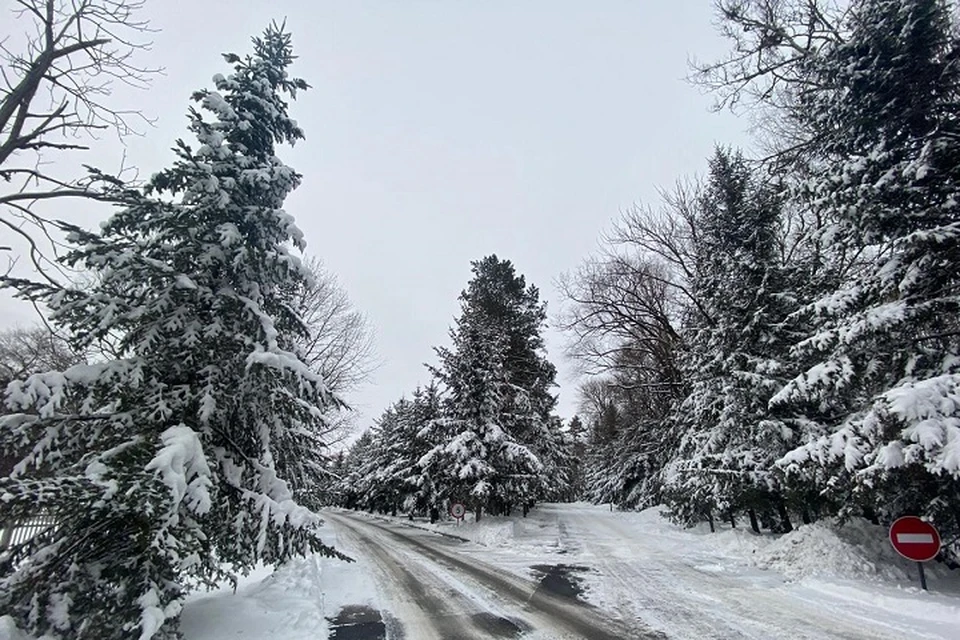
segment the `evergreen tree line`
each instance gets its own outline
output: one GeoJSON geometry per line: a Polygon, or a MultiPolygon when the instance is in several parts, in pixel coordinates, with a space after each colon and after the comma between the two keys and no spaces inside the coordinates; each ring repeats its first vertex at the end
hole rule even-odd
{"type": "Polygon", "coordinates": [[[451,346],[435,348],[439,365],[429,368],[433,381],[390,406],[371,429],[365,431],[350,449],[333,460],[331,475],[340,479],[330,488],[329,500],[341,506],[390,513],[422,514],[435,521],[454,503],[461,503],[480,519],[485,512],[495,515],[526,514],[537,501],[572,499],[579,482],[573,437],[555,414],[555,368],[546,357],[542,334],[547,314],[536,287],[517,274],[511,262],[493,255],[472,263],[473,276],[460,297],[461,312],[450,332],[451,346]]]}
{"type": "Polygon", "coordinates": [[[842,12],[826,2],[724,0],[718,4],[723,32],[733,44],[730,57],[697,68],[696,79],[718,93],[718,106],[737,106],[754,116],[765,158],[749,160],[736,150],[717,148],[706,175],[664,194],[662,208],[630,210],[606,237],[605,249],[563,282],[568,304],[562,323],[572,336],[570,352],[592,376],[580,389],[588,434],[585,496],[634,508],[664,503],[679,522],[747,519],[754,530],[788,531],[796,524],[829,515],[864,516],[884,523],[909,513],[931,519],[955,556],[960,528],[960,80],[960,13],[955,3],[942,0],[857,0],[842,12]]]}

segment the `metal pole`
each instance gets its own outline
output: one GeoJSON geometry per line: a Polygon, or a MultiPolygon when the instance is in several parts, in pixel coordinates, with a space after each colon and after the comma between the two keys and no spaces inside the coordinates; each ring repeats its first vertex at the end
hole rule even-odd
{"type": "Polygon", "coordinates": [[[918,566],[921,585],[922,589],[925,591],[927,590],[927,586],[924,569],[922,562],[917,562],[917,566],[918,566]]]}

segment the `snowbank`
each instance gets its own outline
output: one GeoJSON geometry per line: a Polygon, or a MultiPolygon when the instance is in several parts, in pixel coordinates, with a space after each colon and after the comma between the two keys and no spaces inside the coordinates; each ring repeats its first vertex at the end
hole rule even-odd
{"type": "Polygon", "coordinates": [[[181,628],[186,640],[221,640],[247,638],[304,640],[327,637],[327,624],[324,618],[321,559],[316,556],[294,561],[272,572],[267,568],[249,576],[234,594],[228,587],[215,592],[194,594],[186,603],[181,618],[181,628]]]}
{"type": "MultiPolygon", "coordinates": [[[[367,605],[377,608],[376,593],[369,570],[362,562],[354,563],[316,555],[294,560],[272,572],[267,568],[247,577],[234,594],[228,587],[217,592],[195,594],[185,605],[180,621],[185,640],[234,640],[241,637],[259,640],[320,640],[328,637],[331,621],[346,606],[367,605]]],[[[324,528],[323,541],[349,554],[356,552],[338,538],[334,529],[324,528]]]]}
{"type": "MultiPolygon", "coordinates": [[[[657,507],[638,512],[616,514],[619,520],[640,535],[655,534],[656,538],[667,540],[673,545],[682,540],[682,546],[695,556],[714,557],[722,564],[741,563],[777,572],[789,581],[796,582],[809,578],[829,578],[864,581],[906,587],[918,586],[916,564],[899,556],[890,545],[887,527],[875,525],[864,519],[852,518],[843,523],[833,518],[798,526],[794,531],[783,535],[763,534],[757,535],[744,526],[732,528],[726,523],[719,524],[716,533],[711,533],[707,524],[703,523],[689,529],[682,529],[668,520],[657,507]]],[[[943,563],[927,562],[925,568],[928,580],[950,592],[960,593],[960,571],[950,571],[943,563]]]]}
{"type": "Polygon", "coordinates": [[[502,547],[515,545],[516,535],[515,529],[518,518],[488,516],[484,515],[478,523],[474,519],[474,514],[468,513],[463,520],[459,523],[451,519],[446,519],[432,524],[426,519],[418,517],[411,521],[405,517],[394,517],[379,515],[367,517],[378,518],[396,523],[462,539],[489,547],[502,547]]]}
{"type": "MultiPolygon", "coordinates": [[[[328,637],[330,620],[346,605],[371,604],[376,592],[368,571],[358,564],[319,556],[311,556],[294,560],[279,568],[261,567],[239,580],[236,593],[227,582],[213,591],[199,591],[188,596],[181,616],[181,627],[185,640],[234,640],[247,637],[252,640],[321,640],[328,637]]],[[[0,618],[0,640],[33,640],[20,631],[8,615],[0,618]]],[[[340,547],[335,531],[328,528],[323,534],[324,541],[340,547]]]]}
{"type": "MultiPolygon", "coordinates": [[[[916,584],[918,580],[916,564],[903,558],[896,553],[889,542],[887,528],[875,525],[863,519],[853,519],[842,525],[833,519],[802,526],[792,532],[781,536],[755,554],[752,559],[757,566],[777,571],[790,579],[799,580],[811,577],[822,577],[892,583],[907,586],[916,584]]],[[[960,572],[951,571],[941,563],[932,562],[924,564],[928,579],[934,582],[958,582],[960,572]]]]}
{"type": "Polygon", "coordinates": [[[844,527],[838,527],[835,522],[826,521],[803,526],[788,534],[781,536],[754,557],[756,566],[775,570],[792,579],[798,579],[814,576],[827,576],[854,579],[878,579],[892,581],[905,581],[909,579],[907,572],[900,566],[899,557],[892,549],[887,550],[889,543],[883,544],[886,538],[884,529],[865,522],[851,521],[844,527]]]}
{"type": "Polygon", "coordinates": [[[18,629],[12,618],[8,615],[0,616],[0,640],[31,640],[28,636],[18,629]]]}

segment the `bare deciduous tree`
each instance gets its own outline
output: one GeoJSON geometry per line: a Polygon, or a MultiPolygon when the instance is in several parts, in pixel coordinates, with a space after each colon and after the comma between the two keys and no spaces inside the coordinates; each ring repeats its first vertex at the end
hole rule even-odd
{"type": "Polygon", "coordinates": [[[844,0],[715,0],[719,32],[731,42],[731,52],[715,62],[693,64],[693,81],[715,93],[717,109],[743,106],[753,115],[760,144],[764,146],[772,159],[786,156],[793,159],[811,144],[809,132],[797,122],[804,109],[803,98],[811,89],[812,76],[806,67],[822,49],[846,41],[845,18],[851,4],[844,0]]]}
{"type": "Polygon", "coordinates": [[[632,368],[631,378],[643,378],[650,374],[661,383],[675,379],[675,354],[680,342],[678,327],[690,309],[698,308],[696,295],[689,285],[696,268],[694,250],[696,185],[682,183],[672,193],[663,193],[665,206],[659,210],[635,208],[627,212],[604,238],[604,249],[600,255],[586,261],[574,275],[560,278],[559,285],[567,303],[559,319],[560,326],[571,338],[566,352],[582,365],[584,373],[592,376],[632,368]]]}
{"type": "MultiPolygon", "coordinates": [[[[377,366],[372,329],[365,315],[356,309],[334,274],[327,270],[320,259],[308,258],[306,264],[313,277],[313,282],[300,292],[299,309],[309,331],[309,337],[300,344],[303,360],[323,377],[329,389],[339,396],[347,394],[369,379],[377,366]]],[[[330,429],[325,435],[332,443],[344,439],[353,428],[351,413],[337,409],[329,415],[330,429]]]]}
{"type": "Polygon", "coordinates": [[[85,360],[73,350],[66,341],[59,337],[42,325],[28,328],[16,328],[0,330],[0,388],[15,379],[22,379],[33,373],[49,371],[62,371],[85,360]]]}
{"type": "MultiPolygon", "coordinates": [[[[26,328],[13,328],[0,331],[0,390],[4,389],[10,381],[24,378],[34,373],[50,371],[62,371],[85,360],[72,349],[66,341],[53,333],[45,325],[26,328]]],[[[18,454],[10,451],[0,451],[0,478],[8,475],[16,462],[22,457],[18,454]]],[[[0,401],[0,415],[7,409],[0,401]]]]}
{"type": "Polygon", "coordinates": [[[313,276],[313,283],[302,291],[300,300],[302,316],[310,331],[310,337],[302,345],[304,361],[322,375],[329,389],[338,395],[349,392],[368,379],[376,367],[372,331],[366,317],[354,307],[347,294],[334,274],[327,270],[321,261],[315,258],[309,258],[306,263],[313,276]]]}
{"type": "MultiPolygon", "coordinates": [[[[122,180],[89,167],[82,177],[71,176],[63,167],[62,153],[87,149],[90,141],[109,130],[122,137],[131,133],[136,122],[145,120],[140,111],[119,109],[108,100],[115,82],[137,87],[145,86],[153,70],[137,64],[137,53],[148,48],[148,43],[139,41],[149,27],[135,16],[145,0],[14,0],[13,16],[17,19],[4,24],[23,26],[24,38],[0,37],[0,80],[3,84],[0,106],[0,226],[20,237],[29,248],[29,255],[38,271],[46,260],[39,244],[47,240],[55,252],[56,241],[51,232],[51,220],[39,210],[38,204],[54,198],[76,198],[113,201],[122,191],[122,180]]],[[[3,241],[1,250],[12,250],[12,245],[3,241]]]]}

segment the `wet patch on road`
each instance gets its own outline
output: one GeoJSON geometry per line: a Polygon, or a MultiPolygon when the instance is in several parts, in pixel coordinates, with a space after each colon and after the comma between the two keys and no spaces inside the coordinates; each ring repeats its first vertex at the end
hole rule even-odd
{"type": "Polygon", "coordinates": [[[326,618],[331,626],[329,640],[386,640],[386,627],[380,613],[376,610],[362,605],[350,605],[342,608],[334,618],[326,618]]]}
{"type": "Polygon", "coordinates": [[[485,611],[473,614],[470,617],[475,627],[488,633],[493,637],[500,638],[518,638],[524,633],[532,630],[528,625],[499,616],[490,612],[485,611]]]}
{"type": "Polygon", "coordinates": [[[575,574],[589,571],[589,566],[558,564],[556,565],[534,565],[530,567],[534,572],[539,584],[534,595],[541,593],[548,593],[555,596],[578,600],[583,591],[581,578],[575,574]]]}

